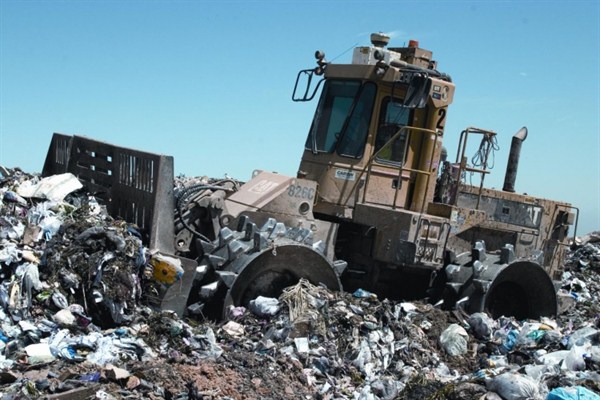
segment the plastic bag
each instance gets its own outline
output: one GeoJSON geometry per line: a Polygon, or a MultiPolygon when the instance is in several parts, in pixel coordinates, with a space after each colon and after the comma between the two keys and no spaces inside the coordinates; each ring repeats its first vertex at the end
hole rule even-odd
{"type": "Polygon", "coordinates": [[[559,350],[561,351],[550,352],[552,353],[543,354],[536,358],[536,362],[541,364],[548,365],[556,365],[561,363],[566,357],[569,353],[569,350],[559,350]]]}
{"type": "Polygon", "coordinates": [[[278,299],[260,296],[255,299],[249,302],[249,308],[252,313],[260,317],[272,316],[278,313],[280,309],[280,304],[278,299]]]}
{"type": "Polygon", "coordinates": [[[467,350],[467,346],[468,334],[464,328],[457,324],[452,324],[440,335],[440,344],[448,354],[453,356],[466,354],[467,350]]]}
{"type": "Polygon", "coordinates": [[[354,297],[358,298],[377,299],[377,295],[374,293],[368,291],[361,288],[358,288],[353,294],[354,297]]]}
{"type": "Polygon", "coordinates": [[[531,378],[537,381],[541,381],[545,375],[560,375],[560,366],[556,365],[526,365],[524,368],[525,374],[531,378]]]}
{"type": "Polygon", "coordinates": [[[475,313],[470,316],[468,320],[468,324],[470,325],[475,337],[479,339],[486,340],[490,340],[495,322],[486,314],[481,312],[479,313],[475,313]]]}
{"type": "Polygon", "coordinates": [[[590,340],[595,336],[599,335],[600,331],[592,326],[586,326],[572,333],[568,339],[568,343],[567,348],[570,349],[581,339],[586,339],[590,340]]]}
{"type": "Polygon", "coordinates": [[[506,367],[509,365],[507,357],[504,355],[490,355],[488,359],[488,364],[493,368],[497,368],[506,367]]]}
{"type": "Polygon", "coordinates": [[[523,324],[523,325],[516,340],[516,344],[517,348],[523,347],[524,348],[537,346],[537,342],[542,338],[546,331],[540,331],[541,324],[536,322],[536,323],[527,322],[523,324]]]}
{"type": "Polygon", "coordinates": [[[3,200],[10,202],[18,203],[19,205],[23,206],[27,206],[27,201],[21,196],[15,192],[10,190],[8,190],[3,193],[3,200]]]}
{"type": "Polygon", "coordinates": [[[48,242],[58,231],[62,225],[62,221],[56,216],[50,216],[45,218],[41,221],[39,225],[41,229],[39,236],[37,240],[43,239],[48,242]]]}
{"type": "Polygon", "coordinates": [[[597,394],[585,388],[580,386],[575,387],[561,388],[556,388],[551,391],[548,395],[546,399],[549,400],[600,400],[600,396],[597,394]]]}
{"type": "Polygon", "coordinates": [[[0,239],[20,240],[23,237],[25,229],[25,225],[18,220],[10,219],[3,218],[0,224],[0,239]]]}
{"type": "Polygon", "coordinates": [[[514,373],[506,373],[493,378],[487,385],[487,389],[495,392],[501,396],[504,400],[542,400],[543,398],[539,391],[538,384],[532,379],[526,376],[514,373]]]}
{"type": "Polygon", "coordinates": [[[501,352],[506,353],[513,350],[517,341],[518,331],[517,331],[513,329],[509,331],[505,338],[501,347],[500,348],[501,352]]]}
{"type": "Polygon", "coordinates": [[[571,371],[581,371],[586,369],[586,364],[584,358],[585,355],[590,353],[591,349],[591,345],[589,342],[585,342],[582,344],[573,346],[569,351],[564,360],[563,367],[571,371]]]}
{"type": "Polygon", "coordinates": [[[17,244],[4,240],[0,241],[0,263],[5,263],[8,265],[21,261],[22,257],[21,251],[18,249],[17,244]]]}
{"type": "Polygon", "coordinates": [[[49,343],[38,343],[36,344],[31,344],[25,347],[24,350],[28,357],[28,362],[31,364],[45,363],[53,361],[55,358],[51,351],[49,343]]]}

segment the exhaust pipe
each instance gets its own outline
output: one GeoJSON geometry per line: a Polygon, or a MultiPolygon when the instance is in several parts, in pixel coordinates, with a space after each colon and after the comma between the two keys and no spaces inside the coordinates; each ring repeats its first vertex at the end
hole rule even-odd
{"type": "Polygon", "coordinates": [[[505,178],[503,187],[503,191],[511,192],[515,192],[514,188],[515,184],[519,161],[522,142],[526,139],[527,135],[527,128],[523,127],[513,136],[510,150],[505,178]]]}

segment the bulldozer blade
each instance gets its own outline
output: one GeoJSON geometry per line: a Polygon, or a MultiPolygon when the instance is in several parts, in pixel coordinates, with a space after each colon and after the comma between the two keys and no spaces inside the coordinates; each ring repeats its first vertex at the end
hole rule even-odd
{"type": "Polygon", "coordinates": [[[160,308],[175,311],[179,316],[183,316],[190,291],[195,278],[197,263],[191,259],[174,255],[174,207],[173,190],[174,186],[173,157],[140,151],[117,146],[80,136],[72,136],[54,133],[41,175],[46,176],[67,172],[72,173],[83,183],[87,190],[104,201],[111,216],[118,216],[138,227],[143,241],[152,249],[168,257],[179,260],[184,272],[169,286],[160,300],[160,308]]]}
{"type": "Polygon", "coordinates": [[[180,279],[168,288],[163,297],[160,306],[161,310],[171,310],[181,317],[183,316],[186,308],[188,298],[195,278],[197,265],[196,261],[188,258],[173,255],[169,254],[169,256],[180,260],[183,273],[180,279]]]}

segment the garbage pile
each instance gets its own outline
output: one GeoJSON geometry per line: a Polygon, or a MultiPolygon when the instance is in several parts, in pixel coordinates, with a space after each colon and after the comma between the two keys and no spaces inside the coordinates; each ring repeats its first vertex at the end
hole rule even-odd
{"type": "Polygon", "coordinates": [[[600,233],[587,235],[567,257],[561,291],[566,311],[556,319],[518,321],[504,316],[495,320],[483,313],[468,315],[459,309],[448,313],[426,303],[385,301],[362,289],[352,293],[332,292],[304,281],[288,288],[278,299],[258,297],[246,307],[229,308],[227,320],[217,323],[185,319],[156,307],[154,299],[163,288],[178,281],[177,267],[154,274],[164,260],[143,245],[138,228],[109,216],[95,198],[84,192],[78,180],[68,173],[45,178],[3,168],[0,185],[0,394],[6,399],[279,399],[283,398],[326,399],[600,399],[600,313],[595,296],[600,286],[600,233]]]}
{"type": "Polygon", "coordinates": [[[577,303],[577,308],[574,313],[570,313],[565,316],[573,320],[577,324],[583,324],[594,319],[600,317],[600,307],[595,296],[600,288],[600,231],[596,231],[588,234],[576,240],[576,249],[570,252],[565,261],[565,272],[563,276],[562,288],[560,293],[569,293],[577,303]]]}

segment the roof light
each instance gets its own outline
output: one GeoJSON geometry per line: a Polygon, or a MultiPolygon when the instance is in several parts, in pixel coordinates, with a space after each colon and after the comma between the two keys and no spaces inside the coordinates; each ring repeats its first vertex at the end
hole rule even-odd
{"type": "Polygon", "coordinates": [[[384,33],[380,32],[378,33],[373,33],[370,35],[371,43],[376,47],[385,47],[389,43],[390,37],[384,33]]]}

